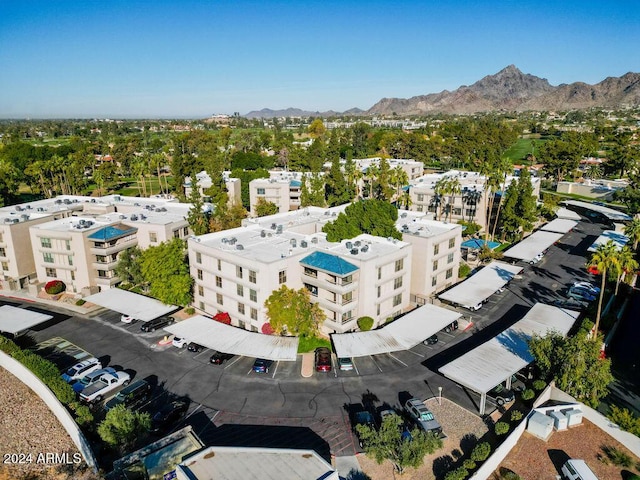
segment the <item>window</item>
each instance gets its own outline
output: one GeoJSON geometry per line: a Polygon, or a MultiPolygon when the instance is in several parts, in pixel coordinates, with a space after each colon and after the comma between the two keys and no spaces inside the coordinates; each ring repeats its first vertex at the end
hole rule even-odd
{"type": "Polygon", "coordinates": [[[452,275],[453,269],[448,269],[446,272],[446,279],[448,279],[452,277],[452,275]]]}
{"type": "Polygon", "coordinates": [[[222,278],[218,276],[217,275],[215,279],[216,283],[216,287],[221,288],[222,288],[222,278]]]}
{"type": "Polygon", "coordinates": [[[71,244],[70,240],[65,240],[65,242],[66,250],[70,251],[71,249],[71,244]]]}
{"type": "Polygon", "coordinates": [[[342,305],[344,305],[352,302],[353,298],[353,292],[348,292],[342,295],[342,305]]]}
{"type": "Polygon", "coordinates": [[[437,284],[437,277],[432,277],[432,287],[435,287],[437,284]]]}
{"type": "Polygon", "coordinates": [[[196,263],[202,263],[202,259],[201,252],[196,252],[196,263]]]}
{"type": "Polygon", "coordinates": [[[150,243],[157,243],[157,233],[155,232],[149,232],[149,239],[150,243]]]}
{"type": "Polygon", "coordinates": [[[56,269],[54,268],[46,268],[45,273],[47,277],[56,277],[57,275],[56,269]]]}
{"type": "Polygon", "coordinates": [[[216,300],[217,304],[222,305],[223,305],[223,298],[222,294],[218,293],[216,295],[216,300]]]}
{"type": "Polygon", "coordinates": [[[348,275],[348,276],[342,278],[341,285],[348,285],[352,283],[352,275],[348,275]]]}
{"type": "Polygon", "coordinates": [[[9,269],[8,262],[2,262],[2,270],[4,271],[8,271],[9,269]]]}
{"type": "Polygon", "coordinates": [[[450,249],[455,247],[455,238],[451,238],[449,241],[449,247],[450,249]]]}
{"type": "Polygon", "coordinates": [[[250,300],[253,302],[257,302],[257,292],[255,290],[251,289],[250,290],[250,300]]]}
{"type": "Polygon", "coordinates": [[[244,321],[243,320],[239,320],[238,324],[239,328],[246,329],[246,325],[244,321]]]}
{"type": "Polygon", "coordinates": [[[48,253],[43,253],[44,262],[49,263],[54,263],[53,254],[51,253],[46,252],[48,253]]]}
{"type": "Polygon", "coordinates": [[[433,271],[436,271],[438,268],[438,261],[436,260],[437,261],[433,261],[433,271]]]}
{"type": "Polygon", "coordinates": [[[447,263],[451,264],[454,260],[454,253],[449,253],[447,259],[447,263]]]}
{"type": "Polygon", "coordinates": [[[377,298],[380,298],[381,294],[381,286],[378,286],[377,289],[377,298]]]}
{"type": "Polygon", "coordinates": [[[283,284],[286,283],[287,279],[286,270],[284,270],[279,272],[279,284],[283,284]]]}
{"type": "Polygon", "coordinates": [[[203,286],[199,285],[201,286],[198,286],[198,295],[202,297],[203,295],[204,297],[204,290],[203,286]]]}
{"type": "Polygon", "coordinates": [[[439,252],[439,244],[435,244],[434,247],[434,255],[437,255],[439,252]]]}
{"type": "Polygon", "coordinates": [[[257,194],[260,195],[265,195],[265,188],[257,188],[257,194]]]}
{"type": "Polygon", "coordinates": [[[249,272],[249,282],[254,284],[257,282],[256,277],[256,272],[251,270],[249,272]]]}
{"type": "Polygon", "coordinates": [[[395,265],[395,272],[397,272],[403,269],[403,259],[398,259],[400,260],[396,260],[395,265]]]}
{"type": "Polygon", "coordinates": [[[43,237],[39,240],[41,240],[41,246],[44,248],[51,248],[51,240],[52,239],[43,237]]]}
{"type": "Polygon", "coordinates": [[[184,237],[188,236],[188,227],[184,227],[183,230],[183,236],[186,236],[184,237]]]}
{"type": "Polygon", "coordinates": [[[381,267],[378,267],[377,272],[377,279],[379,280],[381,279],[382,269],[381,267]]]}
{"type": "Polygon", "coordinates": [[[73,266],[73,257],[72,255],[68,255],[68,264],[69,266],[73,266]]]}
{"type": "Polygon", "coordinates": [[[180,232],[179,230],[175,230],[174,232],[173,230],[173,237],[176,238],[180,238],[180,232]]]}
{"type": "Polygon", "coordinates": [[[70,271],[70,276],[71,280],[75,280],[75,273],[74,271],[70,271]]]}
{"type": "Polygon", "coordinates": [[[416,209],[418,212],[422,212],[424,211],[423,209],[423,205],[418,205],[416,208],[416,209]]]}
{"type": "Polygon", "coordinates": [[[308,276],[315,277],[313,278],[317,277],[317,270],[307,267],[305,267],[304,270],[304,274],[308,276]]]}
{"type": "Polygon", "coordinates": [[[238,303],[238,312],[243,315],[245,314],[245,305],[242,303],[238,303]]]}
{"type": "Polygon", "coordinates": [[[377,304],[377,314],[379,317],[381,309],[380,304],[377,304]]]}
{"type": "Polygon", "coordinates": [[[344,312],[342,315],[342,324],[343,324],[347,323],[353,319],[353,315],[352,311],[347,311],[349,312],[344,312]]]}
{"type": "Polygon", "coordinates": [[[258,330],[257,326],[252,325],[251,327],[251,331],[254,332],[258,332],[258,330]]]}
{"type": "Polygon", "coordinates": [[[3,233],[4,232],[0,232],[0,242],[4,242],[3,233]]]}
{"type": "Polygon", "coordinates": [[[403,282],[403,278],[401,277],[396,277],[394,281],[394,289],[398,289],[398,288],[402,287],[403,282]]]}
{"type": "Polygon", "coordinates": [[[237,285],[237,295],[241,297],[243,297],[244,293],[244,289],[242,285],[238,284],[237,285]]]}
{"type": "Polygon", "coordinates": [[[197,276],[198,280],[203,280],[203,271],[199,269],[197,271],[197,276]]]}
{"type": "Polygon", "coordinates": [[[222,264],[221,266],[221,260],[219,259],[217,259],[217,267],[218,271],[221,271],[222,267],[221,269],[222,264]]]}
{"type": "Polygon", "coordinates": [[[243,278],[243,267],[241,266],[236,266],[236,276],[239,278],[243,278]]]}
{"type": "Polygon", "coordinates": [[[393,305],[394,307],[400,305],[402,302],[402,294],[398,294],[393,297],[393,305]]]}
{"type": "Polygon", "coordinates": [[[199,309],[203,311],[204,311],[205,307],[205,306],[204,302],[200,301],[199,304],[199,309]]]}
{"type": "Polygon", "coordinates": [[[6,252],[5,248],[0,248],[0,256],[5,257],[6,257],[6,252]]]}
{"type": "Polygon", "coordinates": [[[304,286],[310,293],[313,296],[318,296],[318,287],[310,284],[305,283],[304,286]]]}
{"type": "Polygon", "coordinates": [[[256,320],[257,320],[257,309],[251,307],[250,314],[251,319],[256,320]]]}

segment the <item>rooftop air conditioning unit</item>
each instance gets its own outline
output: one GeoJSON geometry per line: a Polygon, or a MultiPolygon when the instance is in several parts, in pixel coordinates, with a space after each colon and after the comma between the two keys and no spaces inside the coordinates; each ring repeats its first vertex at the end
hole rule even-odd
{"type": "Polygon", "coordinates": [[[37,207],[37,209],[35,209],[39,212],[43,212],[46,210],[42,207],[37,207]]]}
{"type": "Polygon", "coordinates": [[[297,246],[297,242],[295,238],[291,238],[293,239],[290,239],[290,243],[291,247],[295,248],[297,246]]]}
{"type": "Polygon", "coordinates": [[[277,227],[278,226],[274,223],[272,223],[270,228],[273,230],[275,230],[277,227]]]}
{"type": "Polygon", "coordinates": [[[311,239],[311,243],[316,244],[318,243],[318,238],[316,237],[312,237],[311,239]]]}
{"type": "Polygon", "coordinates": [[[119,219],[124,220],[122,219],[126,219],[126,216],[122,214],[120,216],[119,214],[119,219]]]}
{"type": "Polygon", "coordinates": [[[266,237],[266,233],[265,230],[261,230],[260,236],[263,238],[266,237]]]}
{"type": "Polygon", "coordinates": [[[28,220],[30,218],[28,214],[23,214],[19,217],[23,220],[28,220]]]}
{"type": "Polygon", "coordinates": [[[235,237],[233,237],[229,239],[229,244],[231,245],[235,245],[237,241],[237,238],[235,237]]]}
{"type": "Polygon", "coordinates": [[[221,240],[221,241],[223,244],[227,244],[229,242],[228,238],[224,237],[221,240]]]}
{"type": "Polygon", "coordinates": [[[360,240],[356,240],[354,243],[355,248],[356,247],[360,247],[361,246],[361,242],[360,240]]]}
{"type": "Polygon", "coordinates": [[[138,216],[136,214],[132,214],[130,217],[131,222],[132,221],[136,221],[138,220],[138,216]]]}
{"type": "Polygon", "coordinates": [[[353,245],[352,242],[348,241],[345,244],[346,248],[349,250],[351,250],[353,245]]]}
{"type": "Polygon", "coordinates": [[[90,203],[96,203],[95,197],[94,199],[93,197],[90,201],[90,203]]]}
{"type": "Polygon", "coordinates": [[[147,218],[144,214],[140,214],[140,220],[145,220],[147,218]]]}
{"type": "Polygon", "coordinates": [[[359,251],[357,248],[352,248],[354,249],[351,249],[350,253],[353,255],[357,255],[359,251]]]}
{"type": "Polygon", "coordinates": [[[21,206],[20,205],[16,205],[15,208],[16,211],[21,211],[23,210],[21,206]]]}
{"type": "Polygon", "coordinates": [[[307,248],[308,246],[308,244],[306,240],[302,240],[301,243],[300,242],[302,248],[307,248]]]}
{"type": "Polygon", "coordinates": [[[401,215],[401,218],[405,218],[407,217],[407,213],[405,212],[404,211],[401,215]]]}
{"type": "Polygon", "coordinates": [[[278,225],[276,230],[276,234],[277,233],[279,234],[283,232],[283,227],[282,225],[278,225]]]}
{"type": "Polygon", "coordinates": [[[140,205],[140,203],[136,202],[135,201],[134,206],[139,207],[140,205]]]}
{"type": "Polygon", "coordinates": [[[369,249],[369,245],[364,245],[363,247],[362,245],[361,252],[363,253],[367,252],[369,249]]]}
{"type": "Polygon", "coordinates": [[[244,248],[242,244],[237,244],[236,246],[236,250],[243,250],[244,248]]]}
{"type": "Polygon", "coordinates": [[[55,202],[57,204],[61,204],[62,202],[62,200],[58,199],[56,199],[55,202]]]}

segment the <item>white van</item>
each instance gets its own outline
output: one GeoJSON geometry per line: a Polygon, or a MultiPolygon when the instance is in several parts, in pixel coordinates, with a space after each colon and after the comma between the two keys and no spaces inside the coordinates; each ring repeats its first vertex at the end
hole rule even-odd
{"type": "Polygon", "coordinates": [[[563,466],[561,470],[564,478],[571,480],[598,480],[596,476],[593,472],[588,466],[584,460],[576,459],[569,459],[563,466]]]}

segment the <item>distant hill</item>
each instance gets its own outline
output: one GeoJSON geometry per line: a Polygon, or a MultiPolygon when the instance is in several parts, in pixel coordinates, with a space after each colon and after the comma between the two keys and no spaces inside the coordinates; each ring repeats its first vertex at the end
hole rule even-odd
{"type": "Polygon", "coordinates": [[[284,110],[275,110],[266,109],[251,112],[245,116],[252,118],[260,117],[267,118],[293,116],[316,116],[325,117],[338,115],[383,114],[414,115],[432,113],[465,114],[502,110],[513,111],[527,111],[587,109],[593,107],[613,108],[640,105],[640,73],[628,73],[620,77],[609,77],[594,85],[578,82],[553,86],[546,79],[521,72],[515,65],[510,65],[493,75],[489,75],[469,86],[463,85],[455,90],[416,96],[407,99],[397,98],[383,98],[368,110],[352,109],[341,114],[337,112],[312,112],[291,108],[284,110]]]}

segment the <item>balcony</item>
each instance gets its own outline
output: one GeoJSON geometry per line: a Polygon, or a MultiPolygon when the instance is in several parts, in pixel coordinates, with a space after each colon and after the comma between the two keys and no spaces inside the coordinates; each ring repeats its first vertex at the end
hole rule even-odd
{"type": "Polygon", "coordinates": [[[128,237],[109,242],[95,242],[93,246],[90,249],[90,253],[101,256],[108,256],[119,252],[133,246],[137,246],[137,238],[133,236],[128,237]]]}

